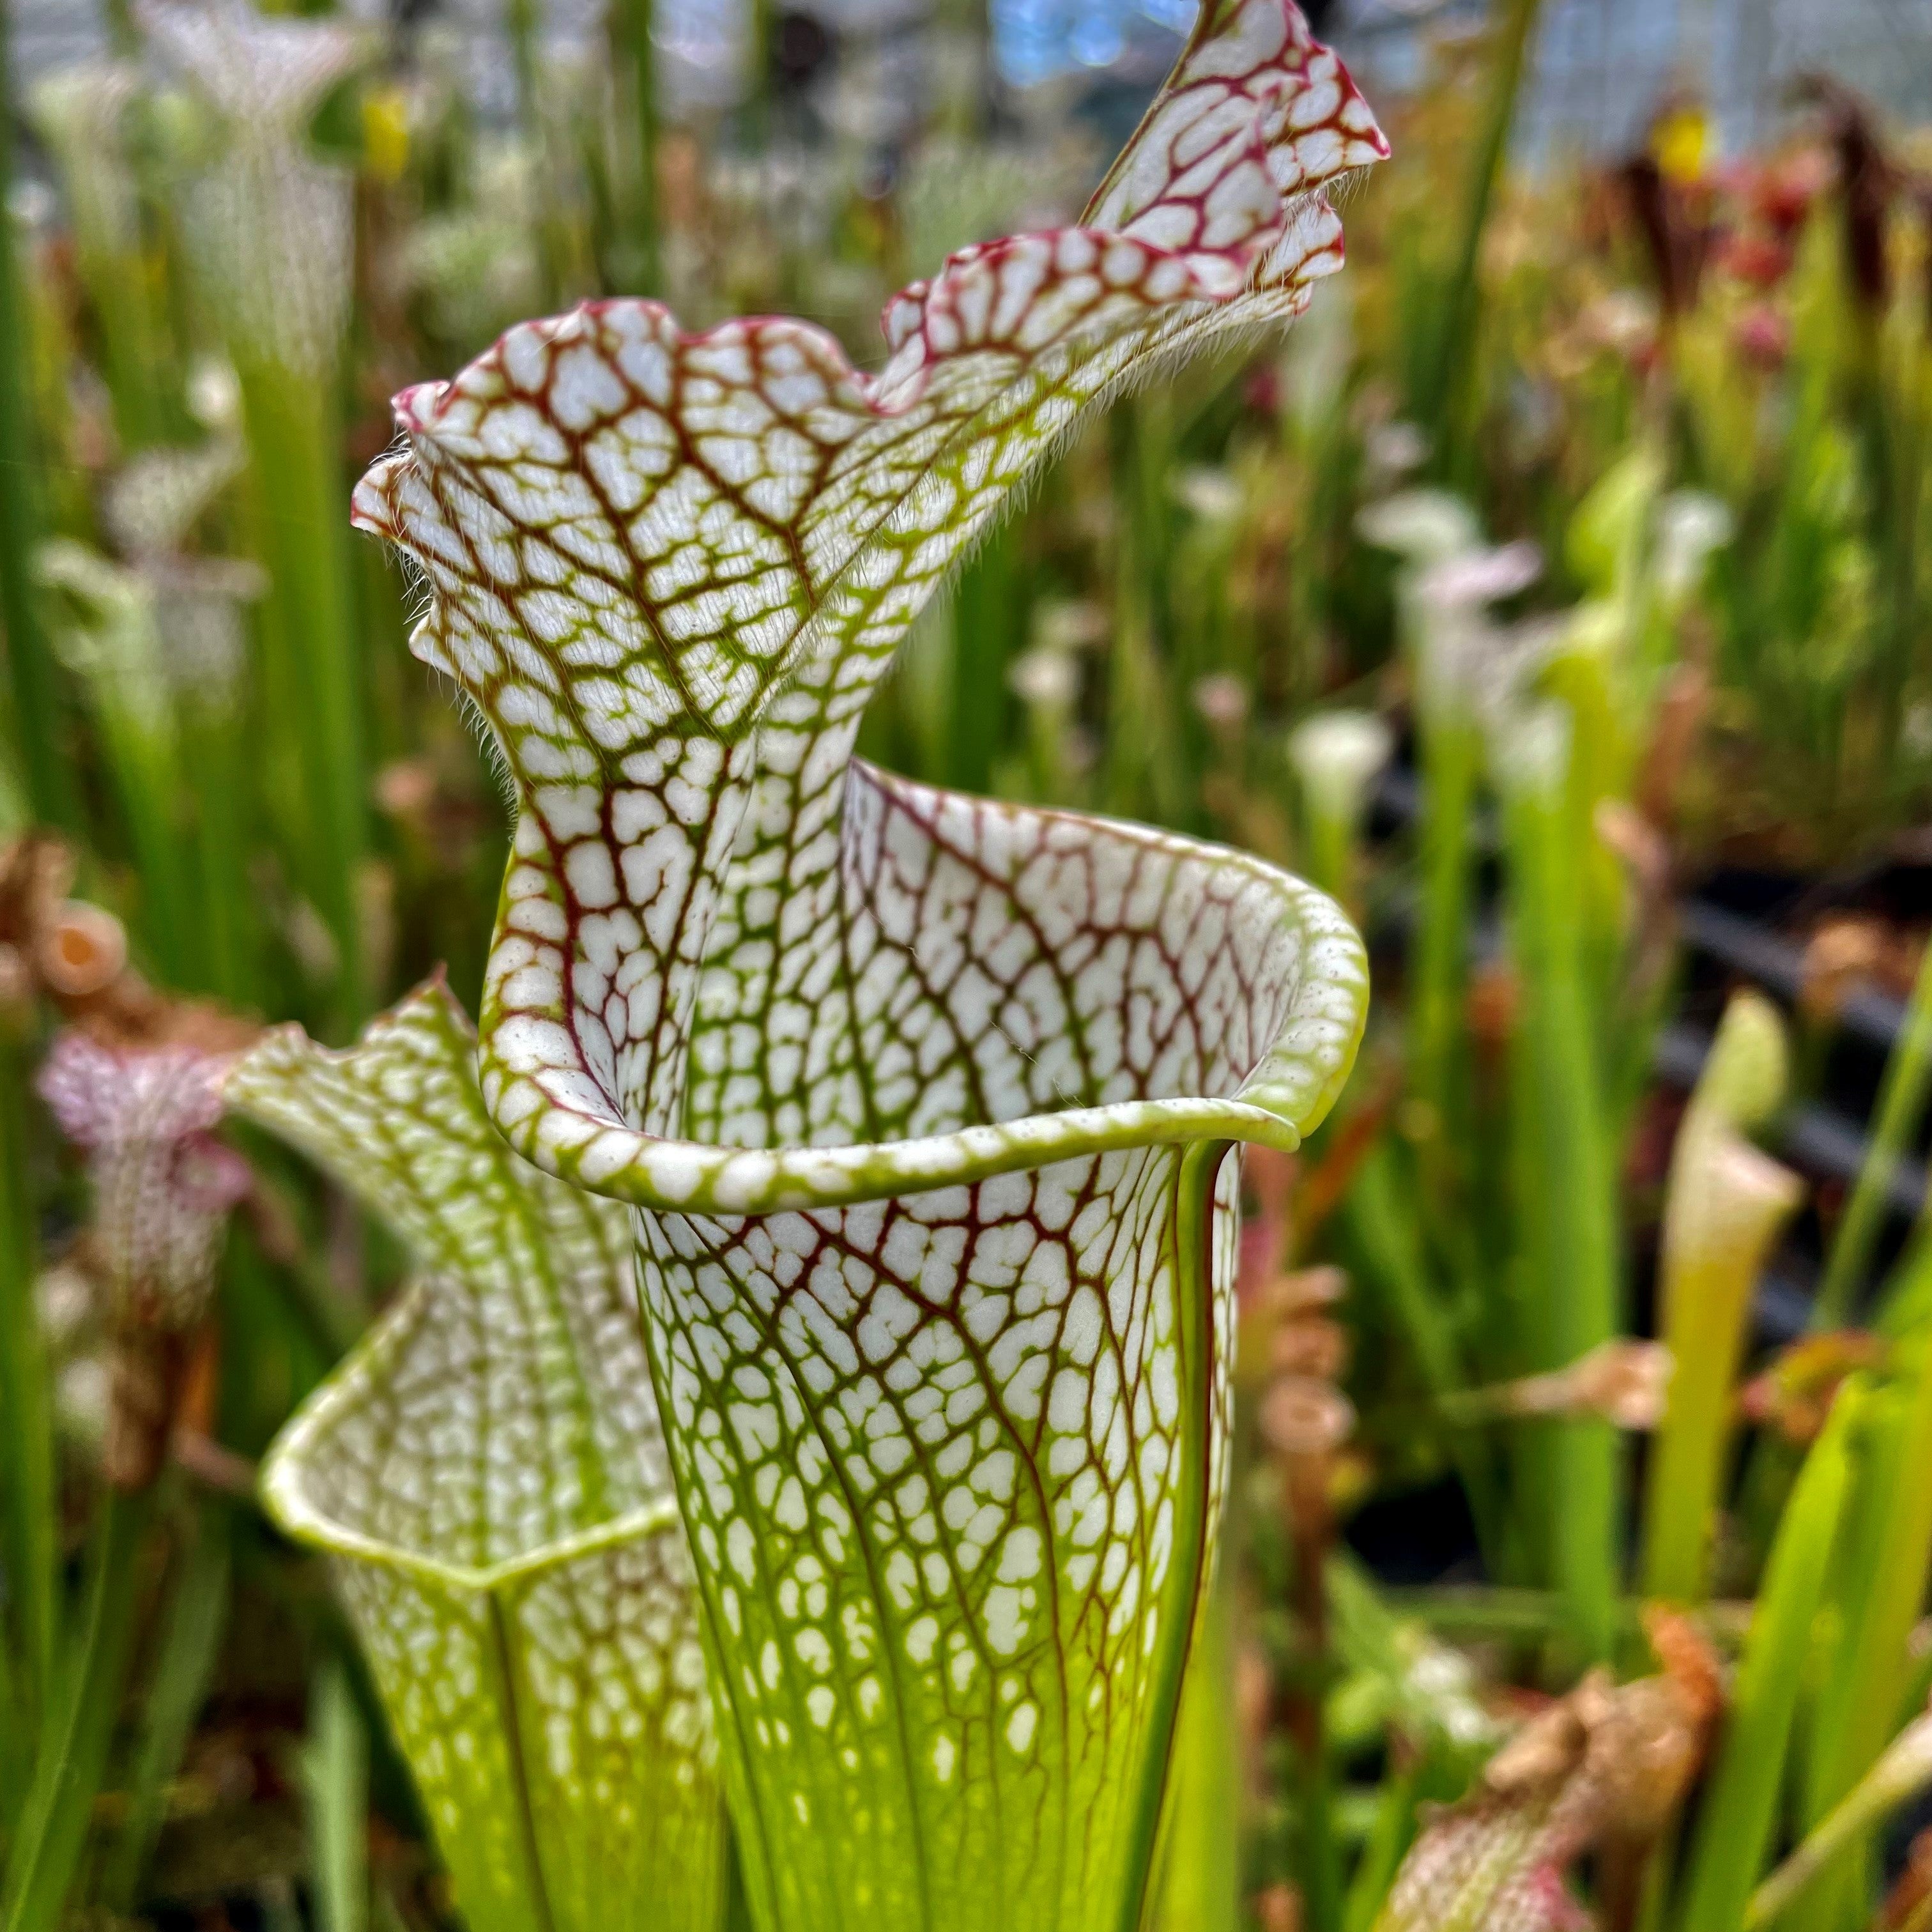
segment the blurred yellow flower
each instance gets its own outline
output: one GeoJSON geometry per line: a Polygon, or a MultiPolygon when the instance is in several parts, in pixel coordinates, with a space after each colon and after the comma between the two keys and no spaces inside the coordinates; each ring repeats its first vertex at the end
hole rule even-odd
{"type": "Polygon", "coordinates": [[[1652,152],[1661,172],[1668,181],[1682,184],[1693,184],[1703,178],[1710,148],[1710,122],[1702,104],[1686,104],[1669,109],[1660,116],[1652,130],[1652,152]]]}
{"type": "Polygon", "coordinates": [[[388,183],[400,178],[407,164],[409,146],[409,104],[404,92],[398,86],[368,89],[362,101],[363,153],[367,172],[376,180],[388,183]]]}

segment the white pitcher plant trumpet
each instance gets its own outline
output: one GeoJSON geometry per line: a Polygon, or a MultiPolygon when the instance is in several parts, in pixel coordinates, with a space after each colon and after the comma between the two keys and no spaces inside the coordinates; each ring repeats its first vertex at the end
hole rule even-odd
{"type": "Polygon", "coordinates": [[[398,398],[401,443],[361,484],[355,514],[421,567],[429,599],[413,649],[452,678],[486,722],[515,789],[520,816],[483,997],[478,1078],[496,1126],[538,1168],[633,1209],[642,1330],[689,1546],[719,1750],[752,1918],[764,1932],[830,1932],[864,1915],[928,1932],[1132,1927],[1148,1886],[1180,1687],[1210,1568],[1226,1465],[1236,1142],[1294,1148],[1329,1108],[1351,1066],[1368,991],[1360,943],[1324,895],[1253,859],[1151,830],[934,791],[854,760],[859,716],[913,619],[964,550],[1087,412],[1186,357],[1292,318],[1341,260],[1341,227],[1324,190],[1386,152],[1366,106],[1287,0],[1226,0],[1204,10],[1178,68],[1077,226],[970,248],[888,305],[884,368],[862,376],[822,332],[792,320],[738,321],[692,336],[651,302],[609,301],[516,329],[458,376],[398,398]]]}

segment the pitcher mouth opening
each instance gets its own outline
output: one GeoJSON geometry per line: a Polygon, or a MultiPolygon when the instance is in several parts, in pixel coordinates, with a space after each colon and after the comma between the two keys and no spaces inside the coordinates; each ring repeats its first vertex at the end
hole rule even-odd
{"type": "MultiPolygon", "coordinates": [[[[1130,990],[1178,1004],[1198,998],[1209,1009],[1190,1016],[1201,1041],[1192,1067],[1150,1066],[1048,1086],[1026,1047],[1006,1039],[1000,1054],[1028,1064],[1021,1084],[978,1087],[947,1115],[917,1120],[908,1132],[842,1140],[824,1132],[802,1144],[757,1146],[688,1119],[688,1138],[648,1134],[632,1124],[568,1028],[553,1018],[507,1014],[485,1028],[480,1070],[485,1100],[500,1127],[526,1158],[586,1189],[639,1207],[737,1214],[836,1206],[974,1181],[1046,1163],[1152,1144],[1248,1141],[1292,1151],[1325,1114],[1350,1070],[1366,1016],[1369,976],[1363,944],[1341,908],[1315,888],[1252,856],[1176,836],[1066,812],[992,803],[912,784],[855,763],[852,776],[873,799],[937,826],[950,811],[992,817],[1004,831],[1044,842],[1059,835],[1136,865],[1156,862],[1204,893],[1211,883],[1220,952],[1203,945],[1197,985],[1130,990]],[[1232,1026],[1227,994],[1203,991],[1238,922],[1246,953],[1242,1013],[1249,1048],[1234,1064],[1224,1064],[1214,1025],[1232,1026]]],[[[1004,929],[964,944],[965,959],[1005,946],[1016,927],[1067,919],[1069,909],[1035,901],[1004,929]]],[[[1124,904],[1096,927],[1112,940],[1146,936],[1124,904]]],[[[854,880],[841,917],[878,922],[882,914],[854,880]]],[[[1122,1031],[1131,1023],[1110,1011],[1106,1023],[1122,1031]]],[[[957,930],[940,935],[958,951],[957,930]]]]}

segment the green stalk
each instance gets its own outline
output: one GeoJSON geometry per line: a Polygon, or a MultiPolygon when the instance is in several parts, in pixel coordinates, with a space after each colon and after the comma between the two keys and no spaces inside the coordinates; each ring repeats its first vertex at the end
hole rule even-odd
{"type": "Polygon", "coordinates": [[[206,983],[198,960],[199,922],[195,917],[189,853],[178,814],[184,785],[171,730],[137,728],[110,730],[116,780],[139,871],[145,925],[151,935],[164,980],[173,986],[198,986],[206,983]]]}
{"type": "Polygon", "coordinates": [[[995,765],[1011,736],[1008,722],[1014,704],[1007,673],[1024,647],[1030,608],[1015,530],[1008,525],[991,535],[952,584],[948,601],[952,644],[952,722],[943,782],[963,790],[986,794],[994,788],[995,765]]]}
{"type": "Polygon", "coordinates": [[[1490,92],[1463,194],[1463,206],[1456,254],[1446,286],[1439,292],[1438,314],[1415,408],[1421,420],[1435,431],[1437,450],[1447,447],[1441,431],[1454,417],[1471,351],[1477,314],[1481,242],[1507,148],[1530,38],[1539,12],[1539,0],[1510,0],[1496,32],[1490,92]]]}
{"type": "MultiPolygon", "coordinates": [[[[1533,1589],[1449,1585],[1390,1588],[1383,1592],[1392,1611],[1424,1622],[1432,1632],[1452,1640],[1499,1640],[1514,1642],[1537,1642],[1560,1631],[1566,1615],[1563,1601],[1550,1592],[1533,1589]]],[[[1742,1630],[1748,1621],[1748,1606],[1725,1600],[1708,1604],[1702,1614],[1714,1628],[1742,1630]]],[[[1620,1636],[1641,1636],[1646,1604],[1642,1599],[1625,1595],[1614,1606],[1620,1636]]]]}
{"type": "Polygon", "coordinates": [[[162,1828],[168,1782],[174,1775],[208,1690],[224,1630],[230,1570],[230,1538],[225,1510],[217,1504],[202,1509],[194,1540],[184,1553],[183,1573],[173,1594],[146,1702],[141,1736],[130,1778],[130,1801],[128,1819],[102,1876],[104,1901],[123,1914],[132,1910],[140,1878],[162,1828]]]}
{"type": "Polygon", "coordinates": [[[1616,1036],[1616,994],[1626,939],[1627,885],[1621,862],[1597,832],[1599,813],[1607,802],[1627,796],[1630,751],[1617,656],[1619,639],[1616,632],[1574,624],[1546,670],[1544,688],[1563,706],[1570,721],[1570,752],[1566,790],[1568,861],[1575,874],[1574,903],[1581,933],[1579,954],[1586,1007],[1600,1057],[1600,1088],[1607,1109],[1625,1043],[1616,1036]]]}
{"type": "MultiPolygon", "coordinates": [[[[65,300],[46,275],[31,275],[22,294],[21,326],[28,345],[28,366],[23,379],[26,418],[34,450],[28,499],[36,556],[46,538],[63,536],[83,539],[92,536],[96,523],[90,478],[70,458],[82,439],[76,400],[69,388],[70,373],[82,359],[65,300]]],[[[63,767],[76,794],[76,811],[85,814],[86,803],[77,772],[71,765],[63,767]]],[[[59,713],[70,734],[67,749],[73,758],[76,736],[70,712],[62,704],[59,713]]]]}
{"type": "Polygon", "coordinates": [[[46,824],[70,827],[79,824],[77,802],[66,758],[58,673],[36,610],[32,566],[38,535],[31,414],[26,392],[30,338],[10,212],[13,159],[16,148],[8,10],[0,8],[0,611],[10,681],[14,759],[35,818],[46,824]]]}
{"type": "Polygon", "coordinates": [[[1341,1850],[1337,1833],[1336,1775],[1328,1718],[1335,1669],[1328,1578],[1333,1526],[1299,1526],[1292,1534],[1294,1574],[1288,1599],[1298,1624],[1300,1655],[1293,1669],[1286,1730],[1294,1753],[1294,1778],[1298,1816],[1298,1881],[1307,1932],[1340,1932],[1343,1900],[1341,1850]]]}
{"type": "Polygon", "coordinates": [[[1108,416],[1114,509],[1114,627],[1108,663],[1106,750],[1102,775],[1105,806],[1116,813],[1148,816],[1161,824],[1175,825],[1183,809],[1183,778],[1178,754],[1178,732],[1161,647],[1167,632],[1166,596],[1168,524],[1166,481],[1172,442],[1168,413],[1158,394],[1123,399],[1108,416]]]}
{"type": "Polygon", "coordinates": [[[1799,1894],[1856,1846],[1865,1840],[1889,1813],[1932,1784],[1932,1715],[1924,1715],[1905,1728],[1866,1774],[1751,1898],[1744,1922],[1747,1932],[1756,1932],[1778,1919],[1799,1894]]]}
{"type": "Polygon", "coordinates": [[[1753,1886],[1772,1844],[1797,1705],[1850,1480],[1850,1444],[1867,1390],[1850,1383],[1840,1394],[1825,1430],[1811,1449],[1786,1508],[1771,1553],[1725,1724],[1722,1741],[1698,1817],[1678,1924],[1684,1932],[1738,1932],[1753,1886]]]}
{"type": "Polygon", "coordinates": [[[4,1632],[0,1632],[0,1846],[4,1846],[10,1835],[16,1813],[32,1775],[31,1719],[26,1708],[25,1687],[17,1681],[19,1661],[4,1632]]]}
{"type": "Polygon", "coordinates": [[[936,132],[964,143],[983,138],[989,96],[988,71],[992,36],[988,0],[940,0],[934,10],[935,24],[948,30],[973,51],[972,62],[946,63],[946,68],[959,76],[936,103],[934,121],[936,132]]]}
{"type": "Polygon", "coordinates": [[[270,668],[270,690],[301,764],[300,826],[308,836],[308,886],[338,947],[339,967],[330,1007],[338,1028],[346,1031],[363,1016],[369,1003],[357,892],[368,836],[358,633],[354,616],[332,382],[313,381],[270,364],[250,362],[239,370],[263,544],[272,582],[263,620],[278,662],[270,668]]]}
{"type": "Polygon", "coordinates": [[[1376,1276],[1387,1288],[1427,1394],[1436,1402],[1467,1385],[1452,1326],[1436,1304],[1401,1196],[1400,1183],[1384,1144],[1380,1143],[1365,1157],[1349,1192],[1345,1210],[1376,1276]]]}
{"type": "MultiPolygon", "coordinates": [[[[1898,1721],[1911,1674],[1910,1636],[1924,1604],[1932,1551],[1932,1339],[1921,1335],[1898,1346],[1900,1377],[1869,1404],[1863,1466],[1848,1517],[1846,1558],[1835,1580],[1834,1600],[1843,1632],[1817,1701],[1806,1794],[1805,1816],[1815,1826],[1852,1790],[1877,1759],[1898,1721]]],[[[1854,1862],[1840,1858],[1824,1892],[1814,1896],[1813,1922],[1821,1928],[1856,1922],[1862,1906],[1862,1876],[1854,1862]]]]}
{"type": "Polygon", "coordinates": [[[86,1844],[95,1798],[100,1790],[134,1639],[141,1595],[136,1568],[150,1508],[148,1497],[109,1490],[98,1513],[86,1610],[75,1649],[68,1663],[58,1714],[41,1745],[7,1867],[0,1923],[5,1932],[41,1932],[58,1924],[86,1844]]]}
{"type": "Polygon", "coordinates": [[[778,8],[776,0],[751,0],[751,30],[748,52],[750,72],[749,124],[753,140],[759,144],[770,140],[772,133],[772,112],[777,52],[778,8]]]}
{"type": "Polygon", "coordinates": [[[1700,1602],[1708,1592],[1711,1538],[1723,1491],[1733,1387],[1746,1336],[1750,1295],[1772,1247],[1802,1194],[1797,1178],[1742,1139],[1732,1124],[1746,1110],[1758,1118],[1775,1106],[1784,1084],[1784,1047],[1781,1022],[1768,1002],[1748,993],[1732,1000],[1679,1132],[1665,1213],[1660,1288],[1663,1335],[1673,1360],[1667,1408],[1649,1460],[1642,1573],[1648,1594],[1684,1604],[1700,1602]]]}
{"type": "MultiPolygon", "coordinates": [[[[1511,761],[1502,772],[1509,862],[1509,933],[1522,984],[1522,1016],[1516,1041],[1526,1111],[1516,1124],[1526,1197],[1522,1203],[1526,1284],[1544,1340],[1542,1368],[1554,1369],[1577,1360],[1617,1334],[1618,1286],[1613,1174],[1606,1139],[1598,1052],[1581,954],[1580,897],[1585,885],[1565,802],[1570,748],[1568,718],[1551,709],[1529,715],[1512,727],[1511,761]]],[[[1622,1479],[1620,1448],[1612,1426],[1603,1419],[1576,1418],[1551,1425],[1553,1513],[1550,1527],[1552,1580],[1568,1603],[1574,1636],[1588,1658],[1605,1658],[1614,1638],[1622,1479]]]]}
{"type": "Polygon", "coordinates": [[[1342,1932],[1372,1932],[1402,1860],[1414,1838],[1418,1777],[1412,1765],[1386,1774],[1381,1785],[1373,1824],[1349,1886],[1344,1906],[1342,1932]]]}
{"type": "Polygon", "coordinates": [[[1423,1115],[1418,1145],[1428,1206],[1440,1223],[1450,1208],[1450,1164],[1459,1149],[1454,1128],[1461,1115],[1456,1101],[1462,1046],[1466,1036],[1464,999],[1467,953],[1471,834],[1480,758],[1480,736],[1472,717],[1445,700],[1418,710],[1423,788],[1418,854],[1420,895],[1411,994],[1410,1087],[1423,1115]]]}
{"type": "Polygon", "coordinates": [[[118,54],[126,58],[136,58],[142,50],[140,35],[133,16],[131,0],[106,0],[103,9],[110,44],[118,54]]]}
{"type": "Polygon", "coordinates": [[[197,986],[206,983],[196,958],[200,931],[188,846],[179,814],[185,787],[172,715],[152,716],[138,698],[131,703],[112,674],[90,680],[100,735],[136,865],[140,896],[140,927],[160,978],[171,986],[197,986]]]}
{"type": "Polygon", "coordinates": [[[195,842],[204,982],[221,1000],[241,1010],[258,1010],[263,1005],[257,977],[258,927],[252,913],[256,892],[250,876],[248,830],[252,790],[243,741],[246,725],[239,697],[230,708],[191,704],[184,706],[184,752],[190,769],[196,774],[195,842]]]}
{"type": "Polygon", "coordinates": [[[345,1670],[339,1661],[332,1660],[319,1672],[312,1696],[310,1737],[303,1755],[319,1932],[364,1932],[368,1922],[368,1880],[367,1868],[368,1735],[345,1670]]]}
{"type": "Polygon", "coordinates": [[[1898,748],[1907,685],[1914,670],[1919,533],[1925,446],[1921,359],[1909,335],[1902,344],[1896,380],[1886,321],[1862,308],[1852,319],[1846,374],[1853,392],[1851,410],[1863,459],[1865,533],[1876,566],[1876,622],[1879,644],[1875,668],[1880,721],[1879,784],[1868,793],[1868,809],[1888,812],[1898,808],[1898,748]]]}
{"type": "Polygon", "coordinates": [[[124,450],[152,447],[163,440],[160,364],[144,267],[140,259],[118,253],[80,263],[99,327],[118,431],[124,450]]]}
{"type": "Polygon", "coordinates": [[[1345,905],[1351,904],[1349,893],[1353,855],[1351,828],[1346,820],[1316,808],[1308,812],[1300,868],[1305,876],[1345,905]]]}
{"type": "Polygon", "coordinates": [[[652,30],[655,0],[610,0],[614,52],[622,64],[628,89],[636,148],[630,220],[633,275],[640,292],[661,292],[662,274],[656,171],[657,142],[656,80],[652,30]]]}
{"type": "Polygon", "coordinates": [[[1854,1188],[1833,1235],[1810,1318],[1814,1330],[1844,1327],[1852,1318],[1854,1299],[1867,1276],[1886,1213],[1888,1190],[1896,1166],[1919,1130],[1932,1078],[1932,946],[1928,946],[1922,960],[1902,1025],[1888,1057],[1877,1102],[1875,1125],[1854,1188]]]}
{"type": "Polygon", "coordinates": [[[543,120],[539,83],[539,11],[536,0],[508,0],[507,23],[516,82],[518,118],[530,154],[534,178],[533,227],[543,299],[546,310],[554,311],[561,305],[565,280],[563,251],[556,228],[554,187],[548,137],[543,120]]]}
{"type": "Polygon", "coordinates": [[[27,1064],[22,1042],[0,1038],[0,1564],[7,1579],[0,1645],[11,1666],[8,1723],[0,1729],[0,1839],[24,1798],[34,1736],[51,1717],[53,1702],[58,1534],[49,1373],[34,1298],[38,1230],[28,1168],[27,1064]]]}
{"type": "Polygon", "coordinates": [[[1315,1720],[1298,1771],[1300,1788],[1300,1877],[1305,1923],[1310,1932],[1339,1932],[1344,1904],[1340,1850],[1337,1834],[1336,1775],[1330,1761],[1330,1746],[1326,1719],[1325,1683],[1317,1686],[1315,1720]]]}
{"type": "MultiPolygon", "coordinates": [[[[1431,1404],[1437,1408],[1468,1383],[1454,1327],[1426,1266],[1412,1207],[1391,1147],[1384,1137],[1364,1156],[1341,1208],[1352,1247],[1384,1294],[1431,1404]]],[[[1465,1431],[1452,1431],[1446,1447],[1465,1490],[1485,1552],[1494,1555],[1499,1526],[1493,1476],[1484,1442],[1465,1431]]]]}

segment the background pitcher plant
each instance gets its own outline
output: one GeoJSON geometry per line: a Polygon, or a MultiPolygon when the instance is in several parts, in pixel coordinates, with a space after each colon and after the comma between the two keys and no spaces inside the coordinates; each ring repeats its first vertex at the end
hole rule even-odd
{"type": "Polygon", "coordinates": [[[306,1151],[404,1238],[422,1272],[285,1432],[264,1471],[265,1498],[284,1529],[327,1552],[474,1930],[634,1926],[668,1932],[716,1932],[723,1910],[724,1822],[690,1574],[634,1310],[631,1252],[621,1211],[530,1168],[495,1134],[475,1084],[473,1032],[446,988],[433,982],[374,1022],[353,1050],[331,1053],[291,1028],[267,1036],[228,1078],[230,1102],[306,1151]]]}

